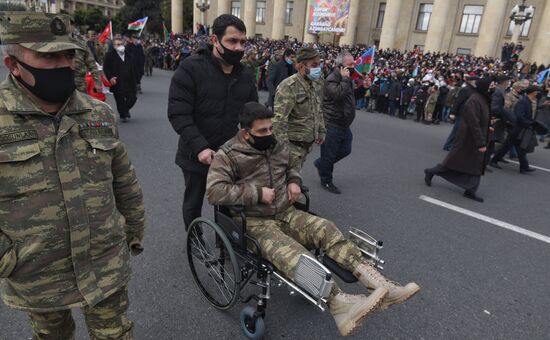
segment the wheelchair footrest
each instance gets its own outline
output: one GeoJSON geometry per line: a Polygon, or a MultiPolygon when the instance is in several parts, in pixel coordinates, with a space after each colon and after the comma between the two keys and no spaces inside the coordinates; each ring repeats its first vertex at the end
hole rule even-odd
{"type": "Polygon", "coordinates": [[[322,263],[334,274],[341,278],[344,282],[349,283],[353,283],[358,281],[358,280],[353,274],[353,273],[347,270],[342,267],[335,261],[329,257],[323,254],[322,259],[322,263]]]}

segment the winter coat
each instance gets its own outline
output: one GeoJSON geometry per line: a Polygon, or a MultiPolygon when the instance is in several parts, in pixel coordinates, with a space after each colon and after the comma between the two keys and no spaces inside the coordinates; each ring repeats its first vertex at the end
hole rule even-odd
{"type": "Polygon", "coordinates": [[[489,123],[489,116],[490,110],[488,102],[483,96],[475,91],[461,107],[459,114],[462,118],[452,149],[442,163],[446,168],[467,174],[474,175],[481,175],[483,171],[483,167],[485,154],[478,151],[479,148],[487,145],[487,135],[489,123]]]}
{"type": "Polygon", "coordinates": [[[324,117],[326,127],[348,128],[352,123],[355,117],[355,99],[352,81],[350,77],[342,77],[339,69],[335,69],[327,78],[325,82],[322,110],[324,117]]]}
{"type": "Polygon", "coordinates": [[[131,93],[135,94],[137,90],[138,74],[136,71],[135,64],[133,60],[133,55],[130,53],[125,53],[123,61],[117,51],[113,49],[106,54],[103,66],[103,70],[106,77],[109,80],[116,76],[116,85],[110,87],[111,92],[116,93],[131,93]]]}
{"type": "Polygon", "coordinates": [[[467,85],[459,90],[457,97],[452,107],[450,114],[459,115],[461,111],[461,106],[467,101],[471,94],[475,92],[475,88],[469,84],[467,83],[465,84],[467,85]]]}
{"type": "Polygon", "coordinates": [[[240,65],[234,67],[231,74],[226,75],[223,71],[220,61],[212,55],[212,46],[206,46],[197,50],[197,54],[182,61],[173,76],[169,90],[168,107],[168,117],[174,129],[179,135],[178,149],[175,162],[184,170],[207,173],[208,167],[198,161],[197,155],[202,151],[208,148],[216,151],[221,145],[234,136],[238,129],[238,116],[246,102],[258,102],[258,95],[254,77],[240,65]]]}
{"type": "Polygon", "coordinates": [[[265,151],[259,151],[249,144],[240,132],[237,135],[222,146],[213,159],[207,177],[207,188],[206,193],[209,203],[215,205],[243,205],[246,216],[269,217],[286,210],[292,205],[288,198],[287,185],[291,183],[301,184],[300,165],[298,161],[291,165],[289,148],[287,142],[277,141],[272,147],[265,151]],[[262,187],[275,189],[275,197],[271,204],[262,204],[262,187]]]}

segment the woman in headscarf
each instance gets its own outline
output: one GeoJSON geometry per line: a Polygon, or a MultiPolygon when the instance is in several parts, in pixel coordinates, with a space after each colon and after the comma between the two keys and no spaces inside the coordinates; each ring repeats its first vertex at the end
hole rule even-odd
{"type": "Polygon", "coordinates": [[[493,80],[490,76],[477,81],[476,90],[461,108],[460,113],[462,120],[452,148],[443,162],[432,168],[425,169],[425,181],[426,185],[431,186],[432,178],[436,175],[441,177],[465,190],[464,197],[480,202],[484,202],[482,198],[477,196],[476,192],[479,186],[481,177],[484,173],[485,167],[485,152],[487,151],[490,105],[490,96],[489,89],[493,80]]]}

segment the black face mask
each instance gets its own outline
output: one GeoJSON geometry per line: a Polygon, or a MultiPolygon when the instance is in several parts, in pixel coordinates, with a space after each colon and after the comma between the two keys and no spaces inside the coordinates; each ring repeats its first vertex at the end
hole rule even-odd
{"type": "Polygon", "coordinates": [[[223,51],[223,55],[218,49],[218,52],[224,61],[229,64],[235,66],[239,65],[244,55],[244,51],[241,51],[237,52],[226,48],[220,41],[219,43],[221,47],[222,45],[223,51]]]}
{"type": "Polygon", "coordinates": [[[249,132],[249,133],[253,138],[254,142],[252,143],[249,142],[254,148],[260,151],[264,151],[268,149],[273,145],[275,140],[273,134],[265,136],[256,136],[249,132]]]}
{"type": "Polygon", "coordinates": [[[75,89],[74,74],[72,69],[68,67],[49,69],[43,69],[35,68],[18,60],[17,61],[25,69],[32,74],[35,80],[35,86],[32,86],[27,83],[20,77],[16,77],[21,84],[37,97],[49,103],[61,103],[66,101],[71,96],[75,89]]]}

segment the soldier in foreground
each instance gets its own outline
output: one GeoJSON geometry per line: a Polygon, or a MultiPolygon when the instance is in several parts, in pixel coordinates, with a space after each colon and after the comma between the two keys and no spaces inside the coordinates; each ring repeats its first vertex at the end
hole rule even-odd
{"type": "Polygon", "coordinates": [[[207,179],[207,196],[210,203],[216,205],[241,205],[245,207],[247,233],[258,241],[264,258],[268,260],[289,279],[293,279],[295,268],[301,255],[310,253],[305,247],[317,247],[344,268],[352,272],[364,286],[374,291],[368,296],[345,294],[335,285],[328,300],[330,310],[341,334],[346,336],[356,329],[367,315],[379,307],[384,309],[394,304],[403,302],[419,291],[419,286],[414,282],[402,287],[386,279],[369,263],[363,260],[361,252],[353,242],[346,240],[335,224],[327,220],[296,209],[292,205],[301,195],[301,178],[299,164],[290,161],[288,143],[274,137],[271,119],[274,115],[264,106],[257,103],[247,103],[239,117],[241,130],[234,137],[224,144],[216,154],[210,166],[207,179]]]}
{"type": "Polygon", "coordinates": [[[127,287],[130,276],[130,256],[141,253],[144,228],[144,210],[141,190],[124,146],[119,140],[114,113],[109,106],[75,90],[73,66],[75,51],[82,47],[68,36],[68,24],[64,16],[41,13],[15,12],[0,12],[0,36],[2,43],[3,61],[10,73],[0,87],[0,295],[5,305],[28,313],[34,339],[74,339],[75,324],[71,315],[71,308],[82,308],[91,339],[132,339],[132,323],[126,315],[129,301],[127,287]]]}
{"type": "Polygon", "coordinates": [[[273,125],[274,133],[280,141],[289,141],[290,152],[293,162],[297,162],[301,171],[307,154],[311,152],[314,143],[319,145],[323,143],[326,133],[324,119],[320,109],[321,100],[320,95],[322,87],[321,80],[320,54],[312,48],[301,48],[296,55],[297,63],[296,68],[298,72],[282,81],[279,85],[275,96],[273,125]]]}

